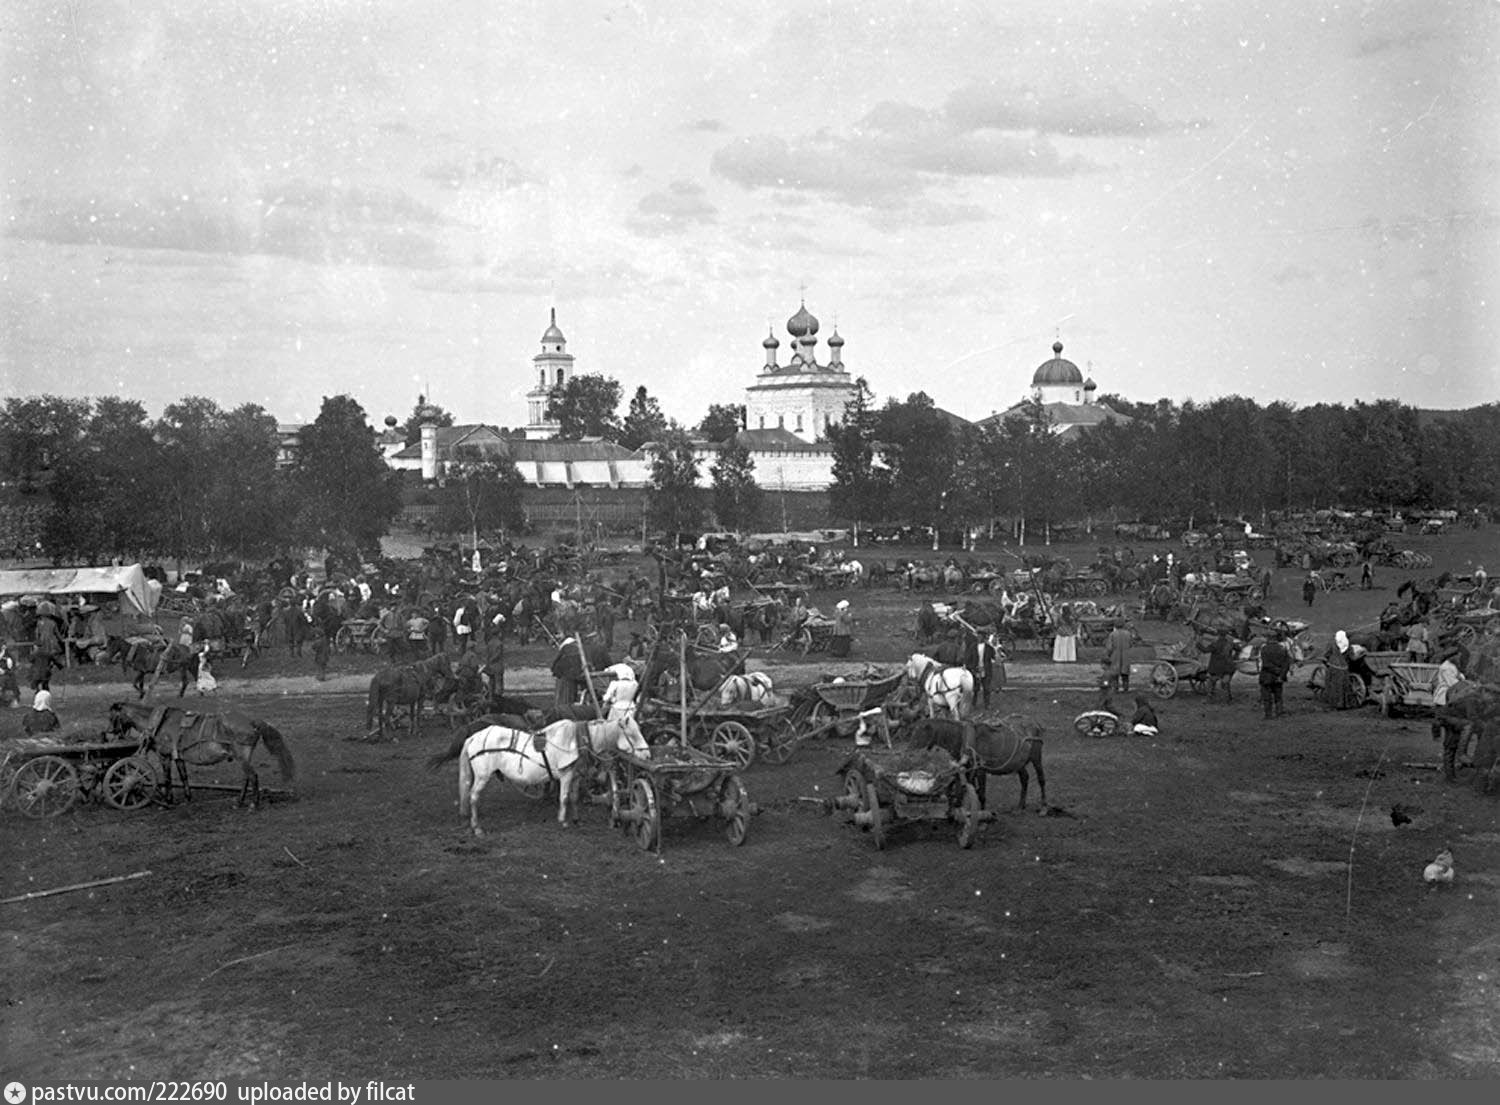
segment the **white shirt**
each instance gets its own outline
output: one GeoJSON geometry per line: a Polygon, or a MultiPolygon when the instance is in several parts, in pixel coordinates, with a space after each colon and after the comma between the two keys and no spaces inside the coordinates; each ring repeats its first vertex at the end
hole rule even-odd
{"type": "Polygon", "coordinates": [[[1433,700],[1434,706],[1447,706],[1449,693],[1451,688],[1464,681],[1464,677],[1451,659],[1443,662],[1439,667],[1434,681],[1433,700]]]}

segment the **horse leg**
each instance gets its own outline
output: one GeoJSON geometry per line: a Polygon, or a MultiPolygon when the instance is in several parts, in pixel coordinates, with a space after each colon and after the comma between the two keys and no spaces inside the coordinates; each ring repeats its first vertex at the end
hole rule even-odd
{"type": "Polygon", "coordinates": [[[241,764],[244,780],[237,805],[243,808],[248,791],[250,797],[250,809],[258,810],[260,799],[260,790],[258,780],[258,774],[253,768],[248,750],[242,754],[241,764]]]}
{"type": "Polygon", "coordinates": [[[185,760],[178,756],[175,759],[184,796],[184,801],[191,801],[191,796],[186,769],[185,760]]]}
{"type": "Polygon", "coordinates": [[[1029,772],[1026,763],[1022,763],[1017,772],[1020,785],[1020,801],[1018,809],[1024,812],[1027,806],[1027,796],[1029,785],[1029,772]]]}
{"type": "Polygon", "coordinates": [[[475,772],[474,781],[468,793],[468,808],[472,833],[476,837],[483,837],[485,834],[479,823],[478,803],[482,793],[488,782],[491,775],[487,772],[475,772]]]}
{"type": "Polygon", "coordinates": [[[559,824],[566,828],[569,824],[568,813],[572,789],[576,781],[576,774],[570,769],[561,773],[559,777],[559,797],[558,818],[559,824]]]}
{"type": "Polygon", "coordinates": [[[1029,761],[1036,771],[1040,794],[1040,810],[1045,813],[1048,808],[1045,787],[1045,776],[1042,763],[1042,753],[1041,746],[1038,742],[1034,747],[1033,755],[1029,761]]]}

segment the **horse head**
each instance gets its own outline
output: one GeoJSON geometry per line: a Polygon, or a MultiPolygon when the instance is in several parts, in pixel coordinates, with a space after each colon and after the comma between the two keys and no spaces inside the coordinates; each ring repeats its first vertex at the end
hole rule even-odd
{"type": "MultiPolygon", "coordinates": [[[[639,726],[633,706],[623,713],[618,719],[598,724],[600,734],[606,742],[612,741],[612,751],[623,753],[639,758],[650,759],[650,748],[639,726]]],[[[605,751],[610,749],[601,749],[595,744],[594,751],[605,751]]]]}

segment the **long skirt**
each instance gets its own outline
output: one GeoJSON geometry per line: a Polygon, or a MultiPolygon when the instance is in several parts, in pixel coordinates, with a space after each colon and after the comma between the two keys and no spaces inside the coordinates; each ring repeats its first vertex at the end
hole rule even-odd
{"type": "Polygon", "coordinates": [[[1054,662],[1077,662],[1076,639],[1075,635],[1057,635],[1054,639],[1053,653],[1052,658],[1054,662]]]}
{"type": "Polygon", "coordinates": [[[1336,709],[1346,709],[1356,707],[1359,703],[1352,690],[1349,671],[1345,668],[1328,666],[1325,672],[1325,682],[1320,696],[1324,703],[1336,709]]]}
{"type": "Polygon", "coordinates": [[[829,642],[828,650],[829,656],[840,657],[849,657],[851,646],[851,637],[847,635],[832,636],[829,642]]]}

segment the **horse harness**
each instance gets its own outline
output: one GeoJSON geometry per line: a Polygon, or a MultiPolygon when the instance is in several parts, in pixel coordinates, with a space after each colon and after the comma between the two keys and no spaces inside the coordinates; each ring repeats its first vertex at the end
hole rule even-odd
{"type": "Polygon", "coordinates": [[[589,757],[592,751],[592,739],[586,735],[584,740],[578,741],[577,725],[587,726],[589,722],[571,722],[574,726],[575,758],[571,765],[554,766],[547,753],[546,728],[529,732],[512,729],[507,748],[484,748],[469,755],[471,764],[484,755],[506,752],[518,756],[523,762],[540,763],[546,772],[549,781],[560,780],[560,773],[570,767],[581,772],[587,772],[589,757]],[[531,747],[527,749],[528,736],[531,747]]]}

